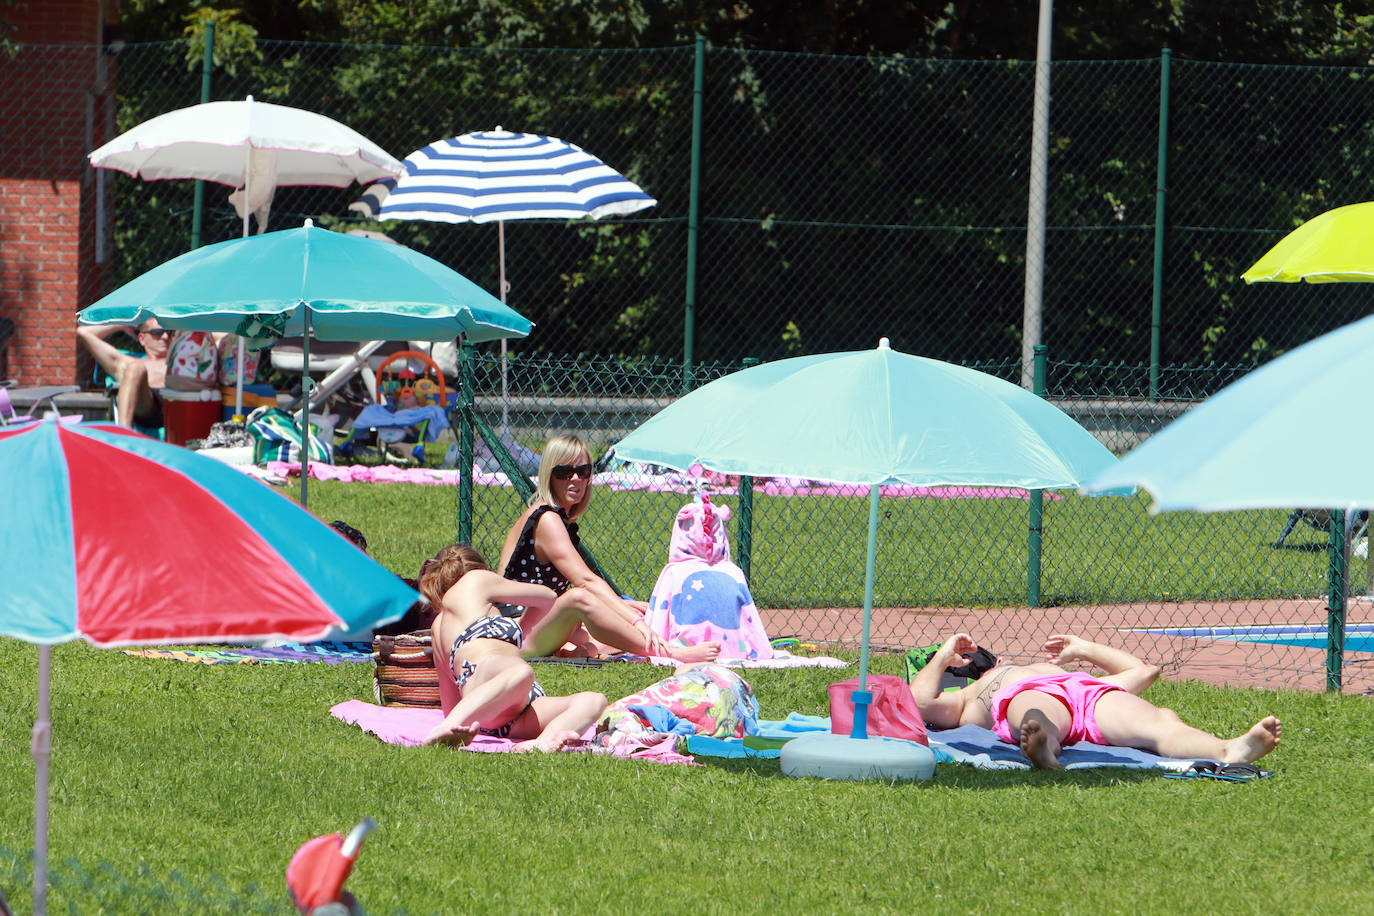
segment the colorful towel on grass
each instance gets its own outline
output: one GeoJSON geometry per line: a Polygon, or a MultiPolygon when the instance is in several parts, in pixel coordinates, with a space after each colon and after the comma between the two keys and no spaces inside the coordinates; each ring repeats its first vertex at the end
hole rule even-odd
{"type": "MultiPolygon", "coordinates": [[[[427,735],[444,717],[440,710],[380,706],[355,699],[337,704],[330,709],[330,714],[341,721],[358,727],[386,743],[402,746],[420,746],[427,735]]],[[[640,759],[663,764],[696,764],[692,757],[678,753],[676,748],[677,736],[669,735],[652,746],[631,751],[615,748],[599,748],[589,744],[594,732],[592,727],[583,737],[583,742],[564,749],[570,751],[589,751],[630,759],[640,759]]],[[[510,752],[516,743],[512,740],[483,736],[478,737],[464,749],[477,752],[510,752]]]]}
{"type": "Polygon", "coordinates": [[[371,642],[349,641],[321,641],[309,643],[286,643],[270,647],[226,646],[207,648],[152,648],[124,650],[126,654],[142,657],[176,660],[206,664],[285,664],[315,662],[330,664],[372,662],[371,642]]]}
{"type": "MultiPolygon", "coordinates": [[[[933,730],[929,732],[930,749],[935,753],[937,763],[952,762],[963,763],[982,769],[1030,769],[1029,765],[1017,747],[1004,743],[990,730],[971,725],[949,730],[933,730]]],[[[754,739],[717,739],[692,736],[687,739],[687,750],[695,756],[776,758],[780,756],[780,746],[786,740],[808,732],[831,730],[829,718],[792,713],[786,720],[759,720],[759,735],[754,739]]],[[[1195,761],[1161,757],[1132,748],[1093,745],[1082,741],[1063,750],[1060,761],[1066,770],[1114,766],[1134,768],[1152,768],[1176,772],[1186,770],[1195,761]]]]}
{"type": "MultiPolygon", "coordinates": [[[[771,659],[718,659],[717,663],[730,668],[762,668],[777,669],[801,667],[845,668],[852,664],[841,659],[828,656],[798,656],[776,648],[771,659]]],[[[673,658],[637,656],[631,653],[618,653],[601,660],[607,662],[647,663],[660,666],[677,667],[683,663],[673,658]]]]}
{"type": "Polygon", "coordinates": [[[756,732],[759,706],[751,686],[734,671],[716,663],[699,663],[683,669],[633,694],[610,703],[601,717],[596,743],[613,751],[626,748],[627,755],[657,746],[667,736],[709,735],[716,737],[742,737],[756,732]]]}
{"type": "MultiPolygon", "coordinates": [[[[315,464],[311,462],[310,471],[312,479],[358,482],[397,482],[427,485],[456,485],[461,475],[457,469],[412,467],[315,464]]],[[[880,485],[880,495],[889,498],[989,499],[1029,499],[1029,491],[1020,488],[996,487],[919,486],[903,484],[880,485]]],[[[607,472],[597,474],[597,483],[615,490],[690,494],[695,492],[695,481],[684,475],[650,475],[634,472],[607,472]]],[[[791,478],[775,478],[755,486],[755,493],[782,496],[866,496],[866,489],[819,483],[791,478]]],[[[478,486],[512,486],[508,476],[500,472],[487,472],[474,467],[472,480],[478,486]]],[[[265,470],[275,477],[299,477],[300,462],[268,461],[265,470]]],[[[1045,492],[1045,498],[1051,500],[1063,499],[1059,493],[1045,492]]]]}

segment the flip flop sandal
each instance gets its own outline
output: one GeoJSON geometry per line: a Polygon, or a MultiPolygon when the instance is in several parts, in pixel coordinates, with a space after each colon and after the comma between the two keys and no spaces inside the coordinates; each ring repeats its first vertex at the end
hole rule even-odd
{"type": "Polygon", "coordinates": [[[1252,763],[1241,763],[1225,764],[1214,761],[1195,761],[1187,770],[1176,772],[1169,772],[1162,774],[1167,778],[1183,779],[1206,778],[1235,782],[1248,782],[1273,776],[1273,771],[1265,770],[1252,763]]]}

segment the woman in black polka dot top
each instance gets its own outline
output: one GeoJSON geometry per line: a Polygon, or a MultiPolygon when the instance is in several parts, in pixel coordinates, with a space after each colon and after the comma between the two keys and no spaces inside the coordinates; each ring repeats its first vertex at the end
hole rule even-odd
{"type": "MultiPolygon", "coordinates": [[[[507,579],[545,585],[560,595],[577,586],[587,591],[583,597],[611,610],[644,637],[642,645],[628,646],[598,644],[584,626],[576,627],[559,654],[593,656],[607,649],[691,661],[712,660],[720,647],[711,644],[688,647],[669,647],[658,634],[651,633],[644,619],[645,606],[625,600],[588,566],[578,550],[577,523],[591,501],[592,465],[589,451],[581,438],[572,434],[561,434],[548,441],[542,453],[536,492],[529,506],[510,529],[503,548],[499,565],[507,579]]],[[[532,610],[521,613],[521,628],[528,635],[543,614],[532,610]]]]}

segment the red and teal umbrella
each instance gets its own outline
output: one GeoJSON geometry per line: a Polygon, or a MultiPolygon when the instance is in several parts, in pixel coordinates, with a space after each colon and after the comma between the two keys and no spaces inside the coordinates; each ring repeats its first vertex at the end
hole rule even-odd
{"type": "Polygon", "coordinates": [[[0,479],[7,483],[0,526],[0,634],[40,644],[39,687],[33,751],[36,764],[35,913],[43,912],[46,881],[47,785],[50,732],[48,692],[50,645],[80,638],[100,647],[179,643],[211,643],[362,637],[373,627],[399,618],[418,597],[412,589],[322,522],[267,485],[209,457],[109,424],[67,425],[46,421],[0,431],[0,479]]]}

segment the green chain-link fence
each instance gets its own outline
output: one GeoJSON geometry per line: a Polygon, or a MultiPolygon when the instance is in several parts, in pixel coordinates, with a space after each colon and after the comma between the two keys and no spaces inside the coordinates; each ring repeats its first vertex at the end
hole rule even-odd
{"type": "MultiPolygon", "coordinates": [[[[1033,62],[847,58],[692,47],[642,51],[503,50],[259,42],[252,51],[224,52],[211,77],[213,99],[256,98],[318,111],[348,124],[399,157],[435,139],[496,127],[561,136],[599,156],[657,197],[657,207],[600,223],[524,221],[505,226],[511,305],[537,325],[528,340],[511,341],[506,404],[492,347],[476,359],[478,413],[490,427],[535,450],[551,432],[580,430],[597,454],[684,389],[755,359],[870,347],[886,335],[897,349],[976,366],[1012,380],[1019,378],[1033,62]],[[697,65],[703,74],[700,122],[693,121],[697,65]],[[698,224],[691,225],[693,175],[699,176],[698,224]],[[698,241],[695,271],[687,256],[691,231],[698,241]]],[[[1047,395],[1121,452],[1259,363],[1364,314],[1359,286],[1244,286],[1238,276],[1290,227],[1328,208],[1368,197],[1374,70],[1217,64],[1168,59],[1053,64],[1044,336],[1050,354],[1047,395]]],[[[1325,622],[1326,536],[1305,522],[1276,550],[1286,512],[1147,518],[1144,499],[1088,499],[1069,494],[1045,501],[1040,604],[1006,629],[1006,652],[1028,654],[1057,619],[1086,628],[1325,622]]],[[[942,608],[1020,608],[1027,603],[1027,500],[943,493],[938,498],[885,500],[877,604],[928,609],[904,618],[892,641],[933,641],[947,624],[976,630],[991,611],[935,612],[942,608]]],[[[750,575],[758,603],[769,608],[846,608],[862,601],[863,494],[810,498],[761,487],[754,496],[750,575]]],[[[645,475],[599,495],[583,537],[622,589],[644,596],[665,559],[670,518],[684,497],[645,475]]],[[[497,285],[496,226],[365,222],[348,210],[358,189],[279,188],[270,227],[297,226],[306,216],[335,228],[372,228],[436,257],[493,291],[497,285]]],[[[186,250],[191,236],[193,183],[105,177],[112,284],[186,250]]],[[[128,46],[115,60],[113,132],[201,99],[200,51],[181,42],[128,46]]],[[[513,490],[478,490],[472,522],[475,544],[492,556],[521,503],[513,490]]],[[[1256,645],[1244,661],[1283,681],[1311,673],[1304,650],[1256,645]]],[[[241,227],[219,186],[207,187],[204,242],[234,237],[241,227]]],[[[773,624],[819,639],[851,639],[848,623],[801,612],[773,624]]],[[[71,49],[23,48],[20,67],[56,66],[71,49]]],[[[1175,661],[1206,649],[1170,642],[1175,661]]],[[[26,113],[25,129],[45,129],[39,107],[26,113]]],[[[0,171],[20,171],[0,147],[0,171]]]]}

